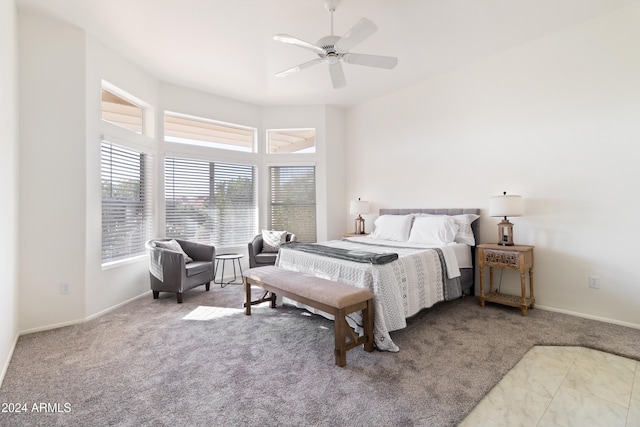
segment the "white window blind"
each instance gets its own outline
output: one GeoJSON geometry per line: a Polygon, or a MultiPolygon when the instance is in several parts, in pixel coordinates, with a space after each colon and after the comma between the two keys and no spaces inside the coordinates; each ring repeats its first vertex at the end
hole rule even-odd
{"type": "Polygon", "coordinates": [[[252,166],[167,157],[165,161],[166,236],[185,239],[221,246],[245,246],[257,234],[257,201],[256,168],[252,166]]]}
{"type": "Polygon", "coordinates": [[[144,111],[142,107],[138,106],[119,96],[114,94],[103,88],[101,102],[102,120],[118,125],[139,134],[143,134],[143,125],[144,111]]]}
{"type": "Polygon", "coordinates": [[[150,238],[152,226],[151,191],[151,162],[150,155],[114,144],[108,141],[103,140],[101,146],[102,215],[102,264],[145,254],[145,241],[150,238]]]}
{"type": "Polygon", "coordinates": [[[256,129],[248,127],[219,122],[205,118],[189,116],[177,113],[165,112],[164,119],[164,130],[165,140],[169,142],[192,144],[230,150],[248,152],[255,152],[256,129]]]}
{"type": "Polygon", "coordinates": [[[271,154],[280,153],[315,153],[315,129],[289,129],[273,130],[267,130],[267,152],[271,154]]]}
{"type": "Polygon", "coordinates": [[[316,232],[316,199],[315,166],[274,166],[269,168],[270,182],[270,202],[269,225],[270,229],[279,230],[286,230],[295,234],[298,240],[302,242],[313,242],[317,241],[316,232]]]}

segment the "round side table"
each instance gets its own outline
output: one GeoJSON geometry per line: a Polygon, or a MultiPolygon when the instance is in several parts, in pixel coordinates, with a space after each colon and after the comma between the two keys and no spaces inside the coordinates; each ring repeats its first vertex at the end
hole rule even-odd
{"type": "Polygon", "coordinates": [[[236,260],[242,278],[242,269],[240,259],[244,256],[241,254],[233,253],[224,254],[216,255],[216,267],[214,273],[214,283],[221,285],[222,288],[229,284],[236,282],[237,278],[236,265],[236,260]],[[233,268],[234,272],[234,276],[232,280],[224,282],[224,278],[225,264],[227,260],[231,261],[233,268]],[[216,277],[219,267],[220,261],[222,261],[222,269],[219,283],[216,281],[216,277]]]}

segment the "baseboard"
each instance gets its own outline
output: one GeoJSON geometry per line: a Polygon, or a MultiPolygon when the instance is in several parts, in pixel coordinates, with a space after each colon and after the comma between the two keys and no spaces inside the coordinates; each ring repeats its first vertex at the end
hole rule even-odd
{"type": "Polygon", "coordinates": [[[28,329],[20,331],[19,334],[20,336],[38,332],[46,331],[56,329],[81,323],[82,323],[86,320],[82,318],[75,320],[54,324],[28,329]]]}
{"type": "Polygon", "coordinates": [[[83,323],[87,321],[95,319],[101,316],[119,308],[129,303],[149,295],[151,294],[151,291],[148,291],[135,297],[115,305],[99,312],[83,318],[65,322],[24,330],[19,332],[20,336],[32,333],[45,331],[73,325],[83,323]]]}
{"type": "Polygon", "coordinates": [[[603,317],[591,315],[573,311],[555,308],[556,307],[543,306],[536,303],[535,308],[537,309],[565,314],[588,319],[593,320],[600,321],[606,323],[614,324],[631,328],[636,329],[640,329],[640,324],[631,323],[603,317]]]}
{"type": "Polygon", "coordinates": [[[92,320],[117,309],[125,305],[142,298],[150,295],[151,291],[149,290],[137,296],[108,308],[92,315],[91,315],[84,319],[84,321],[92,320]]]}
{"type": "Polygon", "coordinates": [[[0,372],[0,387],[1,387],[10,363],[20,335],[16,334],[11,348],[4,363],[1,371],[0,372]]]}
{"type": "MultiPolygon", "coordinates": [[[[560,313],[587,319],[599,321],[606,323],[614,324],[631,328],[636,329],[640,329],[640,324],[631,323],[608,318],[599,316],[592,315],[553,307],[541,305],[536,302],[535,305],[535,309],[537,309],[554,312],[560,313]]],[[[479,294],[479,289],[476,291],[474,287],[475,294],[474,294],[477,298],[479,294]]]]}

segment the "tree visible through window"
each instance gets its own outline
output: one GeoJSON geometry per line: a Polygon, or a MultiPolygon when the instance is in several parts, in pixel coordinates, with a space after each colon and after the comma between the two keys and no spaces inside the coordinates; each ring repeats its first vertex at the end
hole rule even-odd
{"type": "Polygon", "coordinates": [[[256,172],[253,166],[174,158],[165,158],[166,236],[185,239],[221,246],[243,246],[254,237],[257,231],[257,207],[256,172]]]}
{"type": "Polygon", "coordinates": [[[270,199],[269,228],[276,230],[286,230],[295,234],[298,240],[302,242],[313,242],[317,241],[316,232],[316,202],[315,179],[315,166],[274,166],[269,169],[270,181],[270,199]]]}

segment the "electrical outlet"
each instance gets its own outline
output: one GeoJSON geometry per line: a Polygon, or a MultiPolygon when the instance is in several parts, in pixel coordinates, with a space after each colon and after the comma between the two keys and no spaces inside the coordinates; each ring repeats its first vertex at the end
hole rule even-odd
{"type": "Polygon", "coordinates": [[[589,287],[593,289],[599,289],[600,287],[600,278],[597,276],[591,275],[589,278],[589,287]]]}
{"type": "Polygon", "coordinates": [[[61,282],[60,285],[60,294],[62,295],[69,294],[71,293],[70,284],[71,283],[65,282],[61,282]]]}

